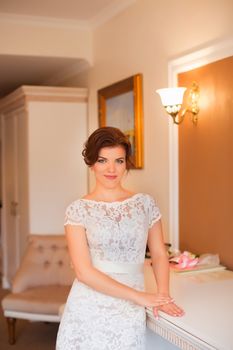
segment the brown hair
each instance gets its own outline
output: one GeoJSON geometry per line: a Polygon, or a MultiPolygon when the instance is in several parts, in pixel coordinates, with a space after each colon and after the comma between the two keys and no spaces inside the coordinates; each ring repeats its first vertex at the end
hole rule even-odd
{"type": "Polygon", "coordinates": [[[89,167],[93,165],[97,161],[99,154],[100,150],[104,147],[110,147],[121,146],[125,149],[126,157],[126,166],[127,170],[133,168],[133,164],[131,160],[132,150],[131,145],[127,137],[120,129],[113,127],[101,127],[96,130],[90,135],[85,144],[82,153],[85,162],[89,167]]]}

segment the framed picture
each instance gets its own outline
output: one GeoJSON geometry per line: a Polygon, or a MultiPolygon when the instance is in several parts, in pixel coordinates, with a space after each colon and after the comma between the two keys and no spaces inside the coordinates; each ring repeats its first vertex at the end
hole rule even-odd
{"type": "Polygon", "coordinates": [[[142,98],[142,74],[137,74],[128,78],[98,90],[98,99],[99,121],[99,126],[110,126],[117,127],[127,135],[132,145],[132,160],[135,168],[138,169],[143,168],[143,121],[142,98]]]}

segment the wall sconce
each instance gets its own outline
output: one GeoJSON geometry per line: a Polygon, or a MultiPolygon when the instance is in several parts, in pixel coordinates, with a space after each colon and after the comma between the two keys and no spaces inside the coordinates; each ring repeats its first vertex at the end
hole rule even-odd
{"type": "Polygon", "coordinates": [[[157,89],[156,91],[160,96],[163,105],[167,113],[172,117],[175,124],[180,124],[184,119],[186,113],[189,112],[192,114],[192,122],[196,125],[198,120],[199,106],[198,108],[199,92],[199,86],[194,81],[189,93],[187,107],[181,110],[183,100],[183,96],[186,89],[185,87],[157,89]]]}

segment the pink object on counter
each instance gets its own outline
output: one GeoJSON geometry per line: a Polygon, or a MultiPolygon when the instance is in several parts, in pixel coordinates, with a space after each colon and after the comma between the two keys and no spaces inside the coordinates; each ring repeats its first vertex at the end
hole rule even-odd
{"type": "Polygon", "coordinates": [[[196,266],[198,262],[198,258],[195,258],[195,256],[189,252],[185,251],[183,253],[178,256],[174,259],[172,260],[175,261],[177,263],[176,268],[179,269],[183,269],[196,266]]]}

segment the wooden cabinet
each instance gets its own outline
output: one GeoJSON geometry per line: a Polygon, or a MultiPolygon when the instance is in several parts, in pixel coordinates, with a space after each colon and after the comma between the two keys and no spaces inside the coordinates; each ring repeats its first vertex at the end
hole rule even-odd
{"type": "Polygon", "coordinates": [[[87,170],[81,155],[83,144],[87,136],[87,90],[80,88],[46,87],[31,86],[23,86],[0,101],[1,126],[2,172],[2,224],[1,235],[3,286],[7,288],[19,264],[25,248],[28,234],[34,233],[39,234],[52,234],[63,233],[63,226],[64,210],[69,203],[87,192],[87,170]]]}

